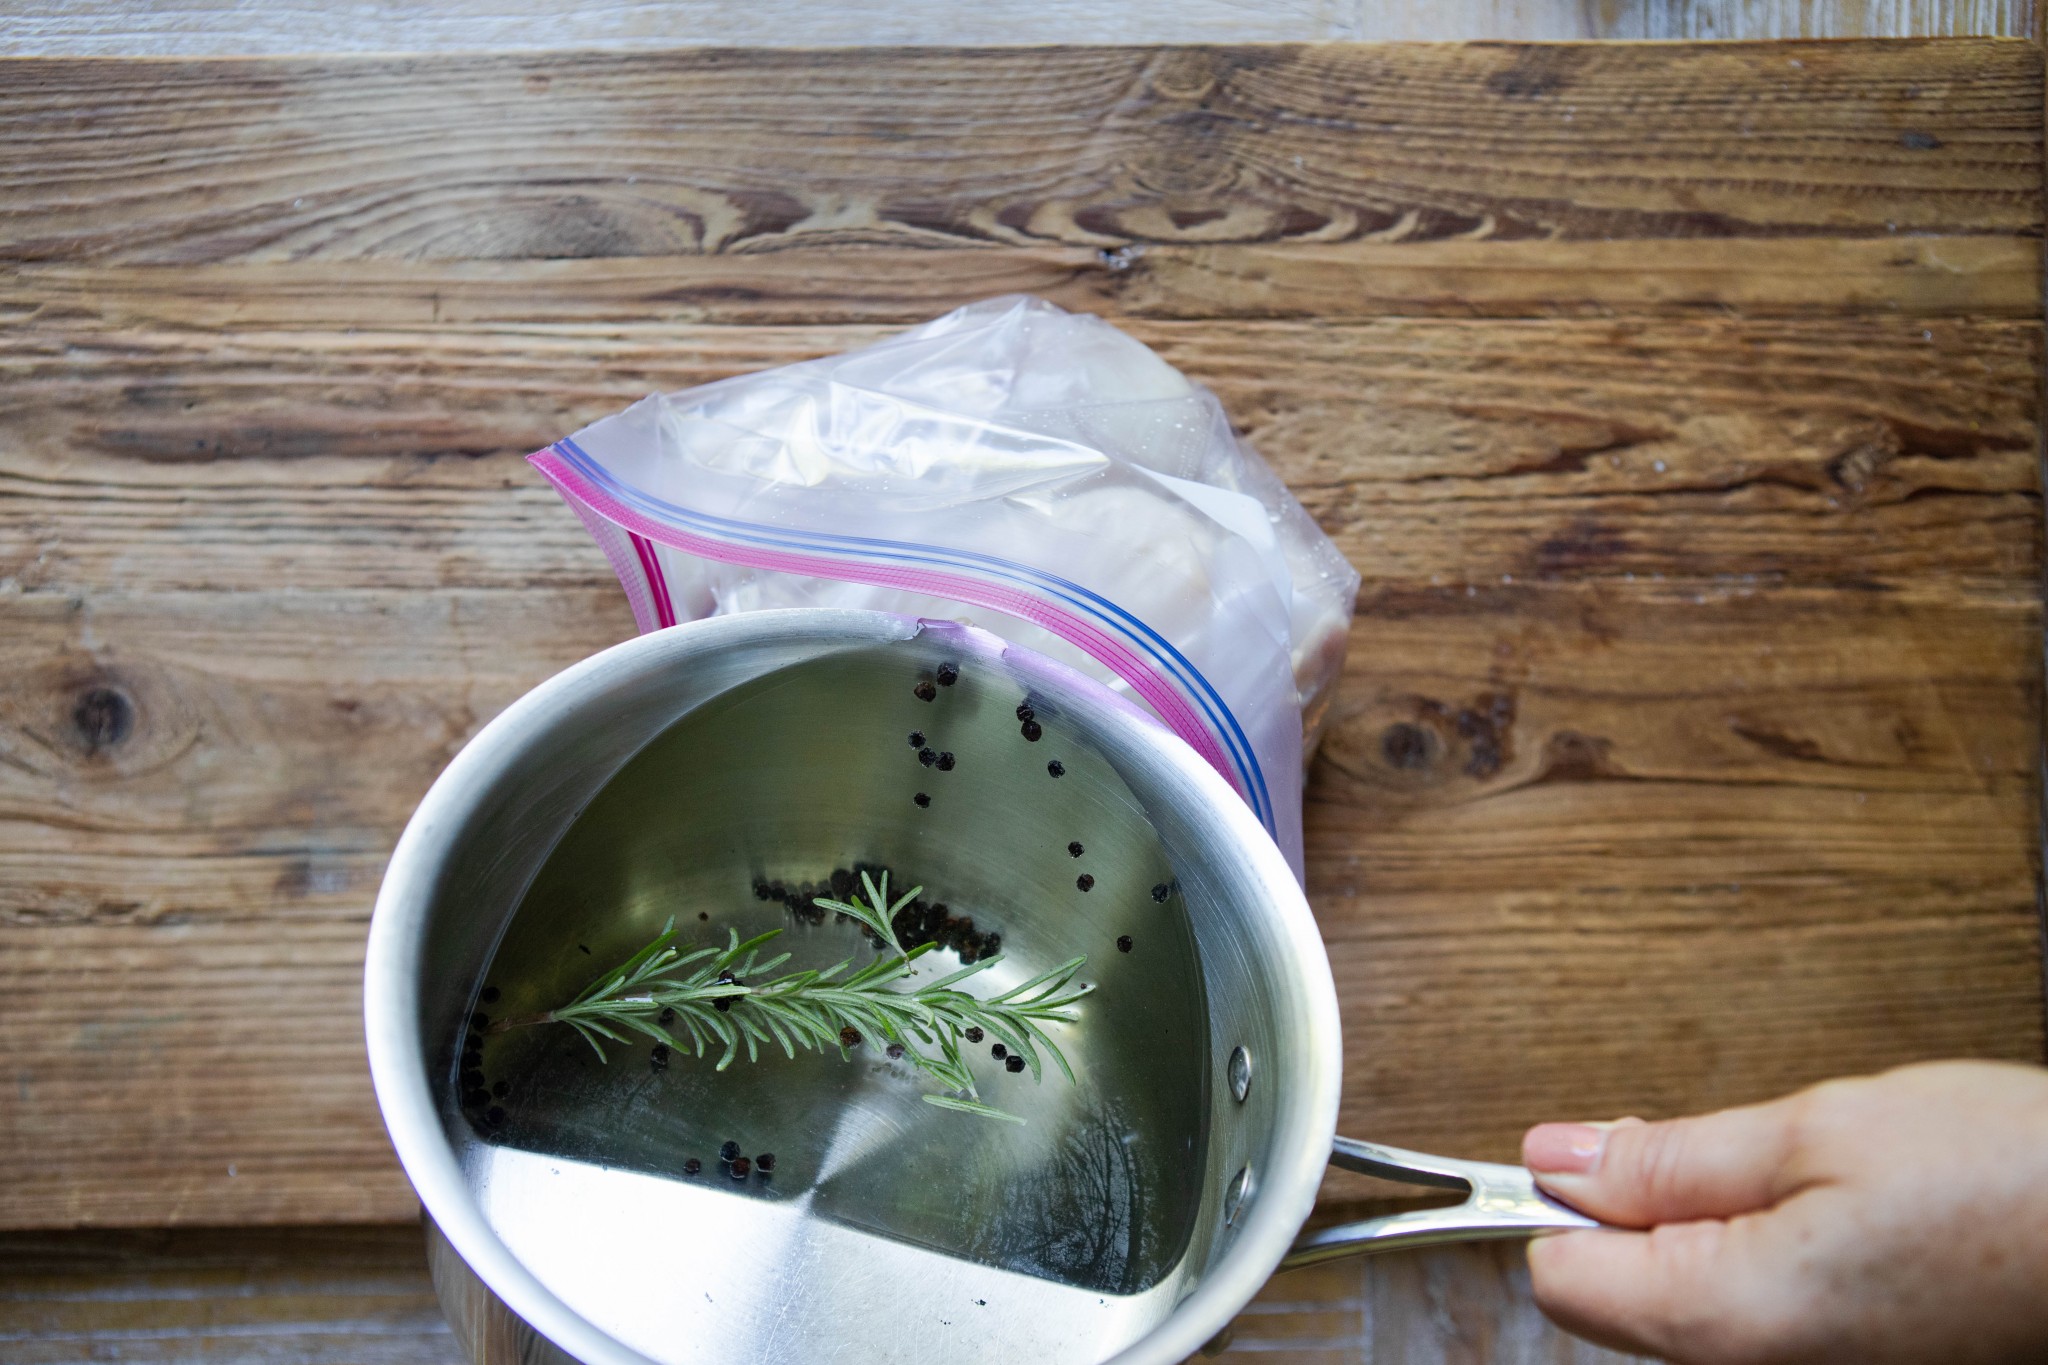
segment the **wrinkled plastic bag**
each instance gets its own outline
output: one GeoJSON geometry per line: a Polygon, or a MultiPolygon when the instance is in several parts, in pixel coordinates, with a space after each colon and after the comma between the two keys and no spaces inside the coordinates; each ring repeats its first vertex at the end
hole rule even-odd
{"type": "Polygon", "coordinates": [[[1300,875],[1302,774],[1340,670],[1359,576],[1262,460],[1236,436],[1216,398],[1111,324],[1025,296],[985,300],[863,349],[649,398],[530,457],[589,527],[617,571],[642,632],[715,614],[800,605],[863,608],[972,622],[1064,662],[1141,701],[1207,758],[1247,800],[1300,875]]]}

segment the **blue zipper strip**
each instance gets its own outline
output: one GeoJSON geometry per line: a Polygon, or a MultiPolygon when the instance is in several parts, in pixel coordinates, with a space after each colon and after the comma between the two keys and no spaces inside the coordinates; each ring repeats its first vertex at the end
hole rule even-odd
{"type": "Polygon", "coordinates": [[[1275,833],[1271,801],[1257,757],[1233,713],[1202,673],[1160,634],[1117,604],[1082,586],[1035,567],[983,553],[922,544],[818,532],[792,532],[697,511],[669,503],[616,478],[569,437],[556,442],[553,448],[583,474],[615,496],[658,519],[696,529],[719,538],[768,547],[804,550],[878,562],[932,564],[1001,579],[1059,600],[1115,631],[1156,662],[1177,682],[1224,744],[1245,785],[1254,812],[1270,833],[1275,833]]]}

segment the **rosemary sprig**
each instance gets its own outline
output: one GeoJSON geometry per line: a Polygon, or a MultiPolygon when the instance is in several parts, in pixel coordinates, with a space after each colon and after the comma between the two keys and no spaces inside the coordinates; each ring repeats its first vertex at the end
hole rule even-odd
{"type": "Polygon", "coordinates": [[[1094,987],[1072,980],[1086,960],[1078,956],[998,996],[980,1000],[957,986],[1001,962],[1001,953],[969,965],[924,986],[901,988],[914,963],[937,945],[927,943],[906,952],[893,931],[893,917],[923,890],[918,886],[890,904],[885,871],[879,886],[863,872],[867,901],[818,898],[816,905],[848,915],[894,952],[846,976],[851,958],[827,968],[772,975],[790,957],[786,952],[762,961],[759,953],[781,930],[772,930],[742,942],[732,930],[726,947],[685,950],[677,945],[673,917],[659,936],[618,966],[596,977],[573,1001],[538,1016],[498,1022],[491,1031],[551,1022],[570,1025],[607,1061],[601,1038],[624,1044],[627,1030],[701,1057],[714,1046],[722,1048],[715,1067],[724,1071],[744,1048],[749,1061],[757,1060],[761,1044],[776,1044],[787,1056],[836,1046],[845,1060],[848,1046],[875,1036],[904,1047],[903,1057],[951,1093],[924,1095],[925,1102],[943,1108],[1017,1122],[1022,1120],[982,1102],[960,1049],[967,1029],[977,1027],[1026,1061],[1035,1081],[1042,1079],[1041,1046],[1071,1083],[1073,1070],[1042,1024],[1076,1020],[1070,1008],[1094,987]]]}

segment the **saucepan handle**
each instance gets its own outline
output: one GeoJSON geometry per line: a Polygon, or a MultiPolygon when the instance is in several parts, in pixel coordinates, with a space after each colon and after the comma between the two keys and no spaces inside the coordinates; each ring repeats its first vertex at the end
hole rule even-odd
{"type": "Polygon", "coordinates": [[[1552,1231],[1603,1226],[1539,1191],[1530,1172],[1521,1166],[1450,1159],[1341,1137],[1335,1138],[1331,1160],[1336,1166],[1403,1183],[1470,1191],[1462,1204],[1394,1214],[1322,1229],[1299,1238],[1281,1264],[1284,1269],[1355,1254],[1367,1254],[1452,1242],[1524,1237],[1552,1231]]]}

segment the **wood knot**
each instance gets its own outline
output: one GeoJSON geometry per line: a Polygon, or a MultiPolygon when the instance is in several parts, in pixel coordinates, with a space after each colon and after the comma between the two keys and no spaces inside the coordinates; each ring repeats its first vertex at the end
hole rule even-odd
{"type": "Polygon", "coordinates": [[[1381,743],[1382,756],[1391,767],[1402,770],[1414,770],[1426,768],[1431,763],[1436,745],[1435,737],[1429,729],[1413,723],[1401,722],[1389,726],[1382,732],[1381,743]]]}
{"type": "Polygon", "coordinates": [[[1471,706],[1457,709],[1454,718],[1456,733],[1469,744],[1469,755],[1462,769],[1468,775],[1480,778],[1493,777],[1513,756],[1513,728],[1516,717],[1516,701],[1511,693],[1487,693],[1477,697],[1471,706]]]}
{"type": "Polygon", "coordinates": [[[1603,737],[1589,736],[1572,730],[1563,730],[1552,735],[1547,742],[1541,771],[1532,784],[1552,782],[1586,782],[1623,779],[1629,775],[1612,760],[1612,741],[1603,737]]]}
{"type": "Polygon", "coordinates": [[[133,704],[125,694],[115,688],[103,685],[88,688],[80,697],[72,713],[73,724],[89,756],[122,743],[133,732],[135,715],[133,704]]]}
{"type": "Polygon", "coordinates": [[[1862,442],[1842,452],[1827,463],[1826,470],[1829,477],[1836,485],[1852,495],[1864,494],[1879,471],[1895,458],[1895,451],[1875,442],[1862,442]]]}
{"type": "Polygon", "coordinates": [[[1166,99],[1197,103],[1212,93],[1223,73],[1223,64],[1214,53],[1191,48],[1165,52],[1155,61],[1149,74],[1149,82],[1153,90],[1166,99]]]}
{"type": "Polygon", "coordinates": [[[1539,46],[1526,49],[1507,67],[1490,75],[1485,83],[1488,90],[1506,99],[1519,100],[1539,100],[1553,97],[1571,85],[1583,63],[1583,56],[1572,48],[1539,46]]]}

